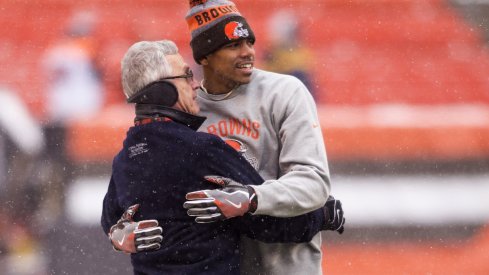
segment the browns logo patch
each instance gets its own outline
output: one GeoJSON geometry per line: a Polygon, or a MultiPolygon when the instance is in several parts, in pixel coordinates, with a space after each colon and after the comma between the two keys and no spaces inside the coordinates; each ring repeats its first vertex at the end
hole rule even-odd
{"type": "Polygon", "coordinates": [[[225,25],[224,30],[226,37],[230,40],[235,40],[241,38],[245,38],[249,36],[249,32],[248,29],[244,28],[242,23],[234,21],[231,21],[225,25]]]}
{"type": "Polygon", "coordinates": [[[242,142],[238,140],[234,139],[225,139],[225,142],[231,147],[237,151],[237,152],[242,153],[246,152],[247,149],[246,148],[242,142]]]}

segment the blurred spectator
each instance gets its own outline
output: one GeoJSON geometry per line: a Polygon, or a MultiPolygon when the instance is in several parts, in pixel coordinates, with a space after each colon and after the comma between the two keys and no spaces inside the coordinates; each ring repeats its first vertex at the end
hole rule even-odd
{"type": "Polygon", "coordinates": [[[39,237],[37,228],[40,221],[37,215],[41,199],[40,195],[41,187],[35,179],[36,160],[44,147],[44,139],[40,125],[30,114],[27,107],[17,94],[7,89],[0,87],[0,212],[0,256],[9,256],[0,258],[0,269],[7,274],[48,274],[42,270],[46,265],[45,259],[40,255],[38,247],[40,246],[39,237]]]}
{"type": "Polygon", "coordinates": [[[47,120],[45,124],[44,132],[46,137],[47,147],[41,173],[43,180],[49,184],[49,190],[46,194],[45,205],[49,208],[46,210],[54,220],[62,213],[65,186],[72,180],[73,168],[70,160],[66,154],[66,129],[73,120],[94,118],[101,110],[105,99],[101,75],[97,62],[97,42],[94,36],[97,19],[95,13],[88,11],[77,11],[69,20],[64,32],[63,37],[47,50],[43,59],[43,71],[47,77],[46,104],[47,120]]]}
{"type": "Polygon", "coordinates": [[[315,98],[315,91],[310,78],[310,69],[313,59],[313,55],[311,50],[302,44],[300,34],[300,28],[297,15],[291,10],[284,9],[278,11],[269,18],[268,25],[268,34],[271,44],[270,48],[265,50],[264,57],[264,65],[265,69],[275,72],[292,75],[301,80],[306,86],[315,98]]]}
{"type": "Polygon", "coordinates": [[[64,37],[48,50],[44,59],[44,70],[46,71],[48,80],[47,99],[47,108],[49,124],[64,124],[71,119],[84,118],[95,115],[102,107],[104,98],[101,78],[96,59],[97,49],[96,41],[93,35],[96,20],[95,13],[84,11],[75,14],[71,19],[65,31],[64,37]]]}

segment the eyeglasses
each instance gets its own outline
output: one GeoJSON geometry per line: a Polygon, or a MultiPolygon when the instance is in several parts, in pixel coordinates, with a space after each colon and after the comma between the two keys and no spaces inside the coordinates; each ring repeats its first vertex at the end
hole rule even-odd
{"type": "Polygon", "coordinates": [[[189,80],[193,80],[194,75],[192,71],[193,70],[188,70],[186,74],[177,76],[174,76],[162,78],[159,80],[165,80],[174,79],[183,78],[189,81],[189,80]]]}

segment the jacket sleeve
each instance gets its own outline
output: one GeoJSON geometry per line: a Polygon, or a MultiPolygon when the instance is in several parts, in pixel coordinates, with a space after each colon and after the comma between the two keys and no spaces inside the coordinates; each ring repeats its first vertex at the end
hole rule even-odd
{"type": "Polygon", "coordinates": [[[104,231],[107,236],[112,225],[116,224],[119,219],[124,211],[124,210],[119,207],[117,200],[117,196],[115,187],[115,183],[112,175],[111,177],[107,192],[104,198],[103,202],[103,206],[101,220],[101,224],[104,231]]]}
{"type": "Polygon", "coordinates": [[[258,207],[254,214],[259,215],[268,215],[276,217],[291,217],[310,212],[323,206],[330,193],[330,180],[325,147],[314,100],[304,85],[297,79],[291,77],[276,85],[285,85],[279,87],[283,91],[272,106],[273,126],[281,144],[279,156],[279,178],[267,180],[261,185],[254,187],[258,197],[258,207]]]}
{"type": "Polygon", "coordinates": [[[306,214],[290,218],[278,218],[269,216],[257,215],[249,215],[236,219],[235,224],[239,232],[247,236],[247,237],[268,243],[291,243],[310,242],[315,235],[322,230],[325,220],[322,208],[306,214]]]}
{"type": "MultiPolygon", "coordinates": [[[[320,209],[294,218],[279,218],[267,216],[253,215],[246,215],[232,220],[235,229],[251,238],[270,243],[274,242],[309,242],[321,229],[324,223],[324,215],[321,207],[320,209]]],[[[261,184],[264,180],[252,166],[241,156],[233,149],[218,138],[208,140],[204,150],[199,150],[198,155],[203,158],[198,162],[201,169],[209,171],[208,173],[219,175],[231,178],[243,184],[253,184],[257,185],[261,184]]]]}

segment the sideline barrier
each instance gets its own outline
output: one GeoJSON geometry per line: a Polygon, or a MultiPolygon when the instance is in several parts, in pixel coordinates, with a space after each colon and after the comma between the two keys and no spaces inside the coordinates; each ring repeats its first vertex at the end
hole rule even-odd
{"type": "MultiPolygon", "coordinates": [[[[383,161],[396,160],[462,160],[489,157],[489,105],[414,106],[410,105],[379,105],[359,107],[318,105],[318,113],[330,161],[379,160],[383,161]]],[[[68,151],[73,160],[80,162],[90,162],[111,161],[122,145],[126,130],[132,125],[133,117],[133,105],[114,105],[108,108],[95,118],[74,122],[68,132],[68,151]]]]}

